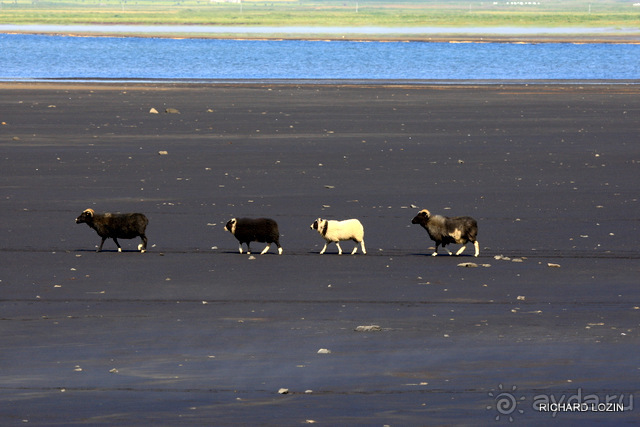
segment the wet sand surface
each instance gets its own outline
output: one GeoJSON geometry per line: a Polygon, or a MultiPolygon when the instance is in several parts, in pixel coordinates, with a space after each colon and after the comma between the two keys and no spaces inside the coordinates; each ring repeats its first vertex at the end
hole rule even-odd
{"type": "Polygon", "coordinates": [[[640,140],[640,87],[636,85],[321,85],[249,84],[241,85],[2,83],[0,87],[1,207],[0,424],[5,425],[233,425],[444,425],[509,423],[510,419],[535,424],[636,424],[640,418],[633,397],[639,393],[640,252],[638,248],[640,140]],[[431,256],[433,242],[411,219],[422,208],[447,216],[471,215],[479,221],[480,258],[472,257],[472,246],[460,257],[431,256]],[[103,253],[94,252],[100,240],[95,231],[73,221],[87,207],[97,211],[144,212],[148,217],[149,252],[136,253],[137,240],[120,240],[125,252],[117,253],[113,241],[106,241],[103,253]],[[236,239],[222,228],[228,219],[243,216],[268,216],[279,222],[284,255],[257,255],[264,245],[254,242],[255,257],[238,253],[236,239]],[[321,257],[322,239],[309,225],[319,216],[332,219],[359,218],[364,225],[368,254],[338,256],[333,245],[321,257]],[[588,404],[589,412],[539,412],[544,402],[588,404]],[[622,404],[622,412],[592,411],[607,399],[622,404]],[[379,330],[359,332],[357,326],[379,325],[379,330]],[[479,267],[459,267],[471,261],[479,267]]]}

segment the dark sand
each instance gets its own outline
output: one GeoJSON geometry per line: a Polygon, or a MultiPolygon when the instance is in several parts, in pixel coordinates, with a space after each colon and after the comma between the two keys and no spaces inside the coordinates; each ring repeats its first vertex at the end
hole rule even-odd
{"type": "Polygon", "coordinates": [[[0,134],[2,189],[0,204],[0,331],[0,425],[299,425],[316,421],[319,425],[495,425],[521,421],[531,424],[632,424],[640,421],[639,383],[640,261],[638,184],[640,176],[640,85],[288,85],[266,84],[227,85],[5,84],[0,84],[0,134]],[[480,257],[432,256],[426,231],[409,223],[419,208],[447,215],[473,215],[479,222],[480,257]],[[85,207],[101,211],[140,211],[149,215],[149,253],[134,252],[139,241],[123,240],[123,254],[108,240],[102,253],[93,252],[100,240],[94,231],[73,221],[85,207]],[[236,240],[222,228],[234,216],[269,216],[279,221],[285,255],[238,255],[236,240]],[[357,217],[364,223],[368,255],[338,255],[333,245],[321,256],[322,239],[308,227],[317,216],[339,219],[357,217]],[[594,403],[609,398],[624,404],[625,412],[537,412],[534,402],[594,403]],[[360,325],[380,325],[381,332],[355,332],[360,325]],[[462,268],[460,262],[477,262],[491,267],[462,268]],[[177,108],[181,114],[164,114],[165,108],[177,108]]]}

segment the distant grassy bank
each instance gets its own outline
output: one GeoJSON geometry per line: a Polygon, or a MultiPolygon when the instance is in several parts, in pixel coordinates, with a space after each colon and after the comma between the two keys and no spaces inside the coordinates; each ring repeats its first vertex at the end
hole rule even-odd
{"type": "Polygon", "coordinates": [[[59,0],[0,0],[0,24],[97,24],[180,25],[305,26],[371,26],[394,27],[429,26],[458,27],[497,27],[504,26],[527,27],[588,27],[631,28],[640,29],[640,7],[634,7],[631,1],[605,0],[591,3],[577,0],[547,1],[528,5],[503,0],[498,2],[418,1],[395,2],[374,0],[364,1],[347,1],[317,0],[307,1],[273,0],[268,1],[246,0],[239,3],[219,2],[215,0],[75,0],[71,1],[59,0]]]}

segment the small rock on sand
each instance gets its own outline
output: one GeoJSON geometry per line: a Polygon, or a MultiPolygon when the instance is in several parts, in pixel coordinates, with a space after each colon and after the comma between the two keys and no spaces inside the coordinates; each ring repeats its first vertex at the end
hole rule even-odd
{"type": "Polygon", "coordinates": [[[373,332],[382,331],[382,328],[378,325],[363,325],[355,328],[355,331],[360,332],[373,332]]]}
{"type": "Polygon", "coordinates": [[[464,262],[466,263],[461,263],[457,265],[460,267],[473,268],[478,267],[478,264],[471,262],[464,262]]]}

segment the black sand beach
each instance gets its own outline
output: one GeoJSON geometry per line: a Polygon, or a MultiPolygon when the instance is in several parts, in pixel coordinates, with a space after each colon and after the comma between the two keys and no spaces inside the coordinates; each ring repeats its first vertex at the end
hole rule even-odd
{"type": "Polygon", "coordinates": [[[634,399],[640,391],[639,326],[640,319],[639,250],[640,86],[622,84],[452,85],[400,84],[373,85],[0,83],[1,238],[0,301],[0,425],[301,425],[485,425],[517,423],[567,425],[636,424],[640,418],[634,399]],[[431,256],[433,243],[411,219],[422,208],[447,216],[471,215],[479,221],[480,257],[474,259],[471,245],[461,257],[431,256]],[[123,254],[108,240],[102,253],[94,252],[100,240],[94,231],[73,221],[87,207],[97,211],[144,212],[149,218],[149,252],[135,252],[139,240],[122,240],[123,254]],[[257,255],[264,245],[253,244],[254,257],[238,254],[236,239],[222,228],[229,218],[266,215],[279,222],[284,255],[257,255]],[[320,257],[323,240],[308,226],[319,216],[332,219],[359,218],[364,225],[368,254],[338,256],[333,245],[320,257]],[[357,332],[358,326],[373,326],[380,330],[357,332]],[[478,268],[457,266],[472,261],[478,268]]]}

